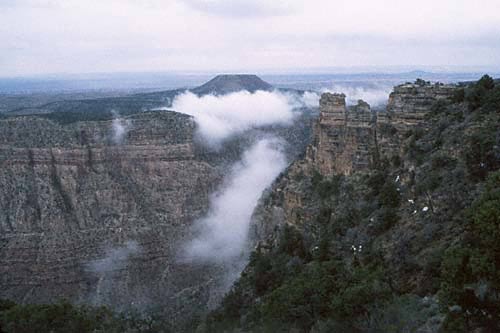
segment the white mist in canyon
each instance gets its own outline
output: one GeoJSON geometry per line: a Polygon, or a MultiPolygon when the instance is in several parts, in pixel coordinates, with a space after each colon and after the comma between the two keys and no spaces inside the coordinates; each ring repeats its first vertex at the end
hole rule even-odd
{"type": "Polygon", "coordinates": [[[130,121],[125,119],[121,118],[118,112],[114,111],[112,112],[114,117],[112,121],[112,141],[116,144],[118,145],[123,143],[125,139],[126,135],[129,130],[131,125],[130,121]]]}
{"type": "Polygon", "coordinates": [[[172,108],[176,111],[187,114],[192,115],[197,123],[201,135],[208,145],[216,146],[229,137],[242,133],[249,129],[276,124],[287,125],[292,123],[294,115],[293,110],[297,103],[288,96],[279,92],[257,91],[254,94],[246,91],[241,91],[221,96],[207,95],[200,97],[190,92],[183,93],[175,98],[172,104],[172,108]]]}
{"type": "Polygon", "coordinates": [[[284,154],[281,150],[282,141],[275,139],[261,139],[245,152],[241,161],[235,163],[227,177],[224,187],[218,192],[214,194],[211,201],[210,210],[206,217],[196,222],[197,236],[185,247],[185,258],[190,261],[212,262],[219,263],[238,261],[244,252],[247,242],[248,231],[253,211],[262,193],[273,181],[286,166],[286,159],[284,154]]]}

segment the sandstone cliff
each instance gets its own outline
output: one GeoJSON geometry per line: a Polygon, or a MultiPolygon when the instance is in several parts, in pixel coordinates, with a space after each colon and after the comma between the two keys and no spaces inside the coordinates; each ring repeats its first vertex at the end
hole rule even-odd
{"type": "MultiPolygon", "coordinates": [[[[263,137],[276,136],[287,142],[284,152],[289,159],[303,153],[308,142],[313,114],[302,108],[292,124],[253,128],[226,141],[217,149],[203,145],[193,117],[171,111],[143,111],[167,106],[184,89],[114,98],[60,101],[32,108],[22,108],[1,116],[0,124],[0,297],[23,303],[51,303],[63,298],[72,302],[109,305],[115,310],[131,308],[142,310],[157,308],[172,328],[189,330],[194,325],[192,319],[204,314],[227,290],[228,267],[219,264],[186,262],[180,259],[185,245],[192,241],[196,230],[194,222],[206,215],[213,193],[220,190],[230,166],[240,160],[245,150],[263,137]]],[[[255,76],[224,75],[192,90],[199,94],[209,93],[220,94],[242,90],[272,89],[270,85],[255,76]]]]}
{"type": "Polygon", "coordinates": [[[401,149],[401,139],[403,135],[413,128],[427,126],[424,120],[426,114],[430,113],[432,104],[440,100],[450,101],[456,88],[450,85],[432,84],[419,85],[415,84],[406,84],[395,87],[390,95],[386,110],[378,112],[372,112],[369,105],[361,99],[354,107],[346,108],[345,95],[325,93],[321,96],[319,121],[315,124],[313,144],[309,146],[307,157],[318,171],[325,176],[333,173],[348,175],[357,171],[366,170],[380,161],[380,154],[384,155],[399,154],[401,149]]]}
{"type": "Polygon", "coordinates": [[[120,142],[114,141],[113,121],[87,121],[62,125],[49,120],[33,116],[10,118],[0,121],[0,281],[0,297],[13,299],[22,302],[49,302],[61,298],[84,302],[128,306],[131,302],[148,304],[165,300],[195,280],[183,278],[183,267],[175,263],[176,246],[188,237],[190,223],[206,211],[209,195],[221,177],[214,167],[195,157],[193,143],[194,122],[191,117],[173,112],[145,112],[121,119],[126,127],[120,142]]]}
{"type": "MultiPolygon", "coordinates": [[[[392,168],[395,159],[402,159],[408,152],[408,141],[412,141],[414,130],[423,131],[429,128],[425,124],[425,116],[431,114],[431,105],[441,99],[449,100],[456,88],[452,86],[430,85],[420,86],[407,84],[395,87],[385,111],[374,113],[365,102],[361,101],[350,109],[345,106],[345,95],[325,93],[320,98],[320,116],[314,127],[312,143],[308,146],[306,156],[292,163],[285,174],[275,182],[272,190],[266,195],[254,214],[253,238],[261,246],[271,248],[277,244],[280,233],[275,231],[282,229],[284,225],[292,225],[298,228],[314,243],[313,239],[319,239],[321,232],[317,220],[324,217],[331,222],[350,214],[352,210],[359,210],[370,191],[365,185],[366,175],[378,170],[385,172],[392,168]],[[350,188],[337,189],[339,195],[331,208],[325,208],[317,193],[318,179],[329,179],[349,175],[350,188]],[[352,193],[352,188],[356,188],[359,193],[352,193]]],[[[422,173],[415,173],[415,160],[407,159],[397,166],[390,182],[396,184],[404,207],[401,213],[405,222],[391,236],[376,238],[387,260],[400,260],[401,248],[406,247],[408,230],[423,227],[417,226],[423,207],[432,206],[433,196],[424,197],[418,206],[414,205],[416,193],[411,188],[416,180],[427,177],[422,173]]],[[[338,235],[337,250],[348,255],[352,244],[365,244],[373,242],[383,217],[373,213],[365,217],[368,222],[351,229],[345,235],[338,235]]],[[[405,275],[397,282],[404,284],[397,287],[403,289],[424,288],[420,284],[425,282],[425,277],[416,275],[411,278],[405,275]]],[[[429,223],[411,242],[419,251],[423,250],[425,234],[435,227],[429,223]]],[[[399,269],[404,267],[397,265],[393,265],[399,269]]]]}
{"type": "Polygon", "coordinates": [[[263,197],[254,214],[252,233],[255,249],[249,264],[218,310],[213,312],[206,321],[207,332],[222,330],[264,331],[277,328],[310,332],[350,331],[355,332],[379,332],[394,331],[436,332],[445,328],[447,332],[472,331],[471,327],[499,327],[497,289],[482,280],[485,275],[491,281],[498,281],[496,273],[483,271],[480,264],[489,250],[490,228],[498,224],[498,219],[485,218],[484,210],[498,216],[498,191],[500,160],[498,125],[500,88],[484,87],[485,78],[466,90],[465,99],[463,88],[422,82],[395,87],[385,111],[373,113],[363,101],[348,109],[343,94],[323,94],[320,103],[320,115],[314,127],[313,139],[304,157],[293,162],[263,197]],[[478,92],[484,95],[479,107],[475,104],[478,92]],[[467,261],[476,256],[467,251],[477,251],[477,262],[467,261]],[[483,202],[483,211],[476,208],[483,202]],[[479,214],[471,221],[470,214],[479,214]]]}

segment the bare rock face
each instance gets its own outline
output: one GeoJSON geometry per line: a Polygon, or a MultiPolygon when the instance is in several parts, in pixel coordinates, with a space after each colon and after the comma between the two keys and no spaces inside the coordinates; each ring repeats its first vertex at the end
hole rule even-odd
{"type": "Polygon", "coordinates": [[[275,182],[269,195],[257,208],[254,214],[254,221],[252,235],[255,241],[266,240],[267,243],[276,241],[268,238],[280,225],[287,224],[298,226],[303,230],[307,231],[318,212],[318,206],[311,200],[307,182],[301,180],[313,178],[314,172],[318,172],[326,178],[335,174],[348,175],[369,170],[382,156],[389,157],[395,154],[399,155],[402,149],[401,138],[410,130],[416,127],[425,128],[425,115],[431,111],[431,106],[436,100],[452,98],[455,87],[436,84],[406,84],[395,87],[389,98],[386,112],[373,113],[366,102],[360,100],[357,105],[346,107],[344,94],[323,93],[320,100],[320,115],[313,129],[313,141],[307,148],[305,157],[292,163],[284,174],[275,182]]]}
{"type": "Polygon", "coordinates": [[[396,86],[390,95],[387,107],[387,113],[391,123],[394,126],[400,131],[404,131],[410,126],[422,124],[425,114],[428,113],[433,102],[437,100],[446,100],[451,98],[456,88],[452,85],[448,85],[424,83],[422,84],[405,84],[396,86]]]}
{"type": "Polygon", "coordinates": [[[376,162],[380,154],[390,155],[399,153],[401,136],[409,130],[415,127],[425,128],[424,116],[429,112],[433,103],[439,100],[450,100],[456,87],[450,85],[432,84],[406,84],[395,87],[389,98],[386,112],[372,113],[369,105],[360,99],[357,105],[347,108],[345,101],[345,95],[339,94],[324,93],[321,97],[320,104],[320,117],[314,128],[314,137],[313,144],[309,146],[307,156],[322,175],[338,174],[348,175],[358,171],[365,170],[376,162]]]}
{"type": "Polygon", "coordinates": [[[191,117],[173,112],[145,112],[122,119],[120,124],[109,121],[87,121],[63,125],[35,116],[10,118],[0,121],[0,278],[0,297],[28,303],[50,302],[62,298],[84,302],[129,306],[132,302],[148,304],[157,301],[166,302],[178,292],[201,281],[191,270],[176,262],[177,247],[188,238],[192,221],[206,212],[210,195],[221,176],[214,167],[195,157],[192,139],[195,126],[191,117]]]}
{"type": "Polygon", "coordinates": [[[321,96],[320,105],[320,115],[318,123],[315,127],[313,144],[308,148],[308,157],[315,165],[320,173],[327,175],[333,173],[350,174],[357,170],[365,169],[370,163],[369,148],[374,145],[374,123],[372,120],[373,116],[369,105],[363,101],[359,101],[359,104],[350,109],[346,108],[345,99],[345,94],[334,94],[326,93],[321,96]]]}

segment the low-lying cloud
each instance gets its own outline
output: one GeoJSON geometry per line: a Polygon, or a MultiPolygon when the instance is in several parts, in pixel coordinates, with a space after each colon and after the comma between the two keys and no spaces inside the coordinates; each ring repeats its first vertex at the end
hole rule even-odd
{"type": "Polygon", "coordinates": [[[135,241],[128,241],[122,246],[107,249],[105,256],[103,258],[92,261],[87,265],[87,270],[91,272],[98,273],[103,273],[112,272],[121,269],[126,266],[128,258],[132,255],[138,253],[140,250],[138,243],[135,241]]]}
{"type": "MultiPolygon", "coordinates": [[[[109,247],[102,258],[93,260],[89,262],[85,265],[85,271],[92,274],[97,280],[94,290],[88,296],[90,302],[97,305],[108,304],[120,304],[120,299],[124,300],[128,299],[128,292],[124,294],[120,291],[121,286],[118,285],[123,282],[116,281],[116,277],[119,272],[127,267],[131,258],[137,255],[141,252],[141,248],[136,241],[130,240],[119,246],[113,247],[109,247]]],[[[134,299],[139,302],[138,295],[134,299]]]]}
{"type": "Polygon", "coordinates": [[[130,128],[130,121],[122,118],[120,116],[117,112],[113,111],[114,118],[112,121],[112,128],[113,132],[112,137],[112,141],[116,144],[122,144],[128,131],[130,128]]]}
{"type": "Polygon", "coordinates": [[[305,91],[301,98],[301,101],[305,107],[313,108],[314,107],[318,107],[319,105],[320,94],[316,93],[318,92],[310,91],[305,91]]]}
{"type": "Polygon", "coordinates": [[[283,142],[276,139],[261,139],[245,152],[241,161],[236,163],[228,176],[226,186],[212,197],[211,201],[210,210],[206,217],[196,222],[197,232],[197,237],[187,244],[185,248],[184,259],[190,261],[224,263],[237,260],[243,255],[246,246],[248,231],[252,213],[262,193],[273,181],[286,166],[285,156],[281,149],[283,142]]]}
{"type": "Polygon", "coordinates": [[[292,122],[294,115],[293,110],[296,105],[295,101],[288,96],[278,92],[256,91],[254,94],[247,91],[241,91],[222,96],[206,95],[200,97],[190,92],[186,92],[176,97],[172,104],[172,108],[176,111],[194,116],[195,120],[199,127],[199,132],[204,139],[210,144],[215,145],[219,144],[224,140],[234,135],[242,133],[252,128],[276,124],[288,125],[292,122]]]}
{"type": "Polygon", "coordinates": [[[346,96],[346,105],[356,105],[359,99],[361,99],[368,103],[372,107],[378,107],[387,103],[389,95],[392,90],[392,86],[384,86],[368,87],[352,85],[337,85],[337,84],[330,87],[320,89],[320,92],[312,91],[306,91],[300,98],[296,100],[299,105],[311,108],[319,106],[319,101],[322,93],[328,92],[333,93],[344,93],[346,96]]]}
{"type": "Polygon", "coordinates": [[[342,85],[334,85],[333,87],[324,89],[323,93],[324,92],[328,92],[343,93],[346,95],[346,101],[347,105],[355,105],[359,99],[361,99],[368,103],[371,107],[375,107],[380,106],[387,103],[389,95],[392,89],[392,86],[384,86],[370,87],[342,85]]]}

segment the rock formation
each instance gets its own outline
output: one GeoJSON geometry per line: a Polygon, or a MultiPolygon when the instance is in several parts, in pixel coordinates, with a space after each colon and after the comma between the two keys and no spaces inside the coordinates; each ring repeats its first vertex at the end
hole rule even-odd
{"type": "MultiPolygon", "coordinates": [[[[456,87],[451,85],[429,84],[422,85],[412,84],[396,86],[390,96],[387,110],[375,113],[366,102],[360,100],[357,105],[346,107],[344,94],[323,93],[321,97],[319,118],[313,128],[313,139],[307,149],[305,157],[292,163],[285,174],[275,182],[272,192],[256,210],[254,216],[253,238],[257,241],[268,238],[279,225],[288,224],[299,226],[306,229],[312,227],[310,224],[317,214],[317,204],[312,203],[305,183],[301,179],[312,178],[316,171],[325,178],[334,175],[349,175],[374,168],[381,159],[387,159],[402,152],[403,148],[401,138],[412,129],[416,127],[425,128],[424,116],[431,111],[431,105],[438,100],[451,98],[456,87]]],[[[270,242],[276,241],[273,237],[270,242]]]]}
{"type": "Polygon", "coordinates": [[[308,150],[308,156],[315,164],[319,172],[323,174],[339,173],[348,174],[358,170],[366,168],[370,162],[369,150],[373,143],[374,131],[372,118],[373,116],[369,106],[366,102],[360,100],[357,105],[349,109],[346,107],[344,94],[334,94],[326,93],[321,96],[320,103],[320,113],[319,120],[315,127],[313,143],[308,150]]]}
{"type": "MultiPolygon", "coordinates": [[[[168,104],[182,90],[175,90],[116,98],[63,101],[11,112],[0,118],[0,257],[0,297],[23,303],[53,302],[63,298],[74,302],[109,305],[114,309],[133,307],[140,310],[153,306],[161,306],[165,318],[172,318],[172,325],[178,327],[208,309],[207,305],[221,295],[218,286],[226,285],[224,268],[216,265],[183,262],[179,257],[182,247],[193,238],[193,223],[208,212],[210,197],[219,187],[227,170],[257,138],[267,135],[282,137],[290,144],[284,149],[290,159],[303,152],[309,142],[312,114],[304,112],[297,116],[293,125],[273,126],[253,129],[224,143],[217,151],[199,143],[194,119],[190,116],[172,111],[143,111],[168,104]]],[[[221,94],[241,90],[254,91],[258,89],[269,90],[271,86],[255,76],[239,75],[223,75],[192,91],[199,94],[221,94]]]]}
{"type": "Polygon", "coordinates": [[[412,128],[424,125],[424,117],[430,111],[430,107],[436,100],[449,99],[453,96],[454,86],[437,84],[431,85],[404,84],[395,87],[389,98],[387,110],[374,114],[367,103],[361,100],[354,107],[346,108],[345,95],[339,94],[324,93],[320,100],[320,113],[319,120],[314,128],[313,144],[309,146],[307,156],[314,164],[316,169],[323,175],[338,174],[348,175],[361,170],[365,170],[371,165],[378,162],[381,154],[389,155],[398,153],[400,148],[397,134],[402,135],[412,128]]]}
{"type": "Polygon", "coordinates": [[[354,331],[371,331],[379,325],[379,331],[387,331],[394,321],[376,323],[372,320],[381,308],[381,316],[391,313],[394,298],[414,297],[412,309],[401,310],[409,318],[420,318],[412,323],[418,332],[437,332],[446,320],[458,315],[469,316],[470,312],[463,311],[462,305],[475,307],[484,297],[474,289],[481,283],[481,273],[476,274],[474,288],[465,280],[458,281],[459,289],[450,291],[448,283],[455,283],[455,275],[446,270],[452,260],[460,277],[471,272],[463,269],[466,255],[457,260],[456,253],[452,251],[458,244],[468,250],[475,239],[468,228],[476,222],[469,217],[484,190],[485,175],[478,176],[477,171],[483,168],[490,170],[490,182],[498,184],[498,128],[498,107],[476,109],[476,116],[468,116],[467,100],[461,102],[450,99],[461,87],[425,84],[395,86],[386,111],[372,115],[365,102],[347,109],[343,94],[322,94],[320,104],[320,116],[314,128],[313,139],[304,158],[294,161],[263,197],[254,214],[252,233],[255,246],[254,261],[248,265],[227,302],[236,308],[220,307],[208,321],[214,328],[220,322],[234,328],[262,330],[277,322],[284,328],[299,327],[305,331],[321,327],[333,330],[352,326],[354,331]],[[476,153],[476,138],[482,134],[490,140],[486,145],[491,167],[476,162],[485,158],[476,153]],[[380,308],[379,288],[382,284],[391,298],[380,308]],[[374,272],[381,273],[374,285],[362,280],[374,272]],[[466,295],[468,301],[446,296],[443,292],[466,295]],[[316,324],[332,322],[331,326],[314,325],[311,316],[316,316],[316,324]],[[355,304],[357,310],[344,310],[347,303],[355,304]],[[240,303],[230,303],[235,296],[243,295],[240,303]],[[309,320],[310,324],[305,329],[300,325],[309,320]],[[334,303],[340,305],[339,309],[329,308],[334,303]],[[311,309],[326,309],[316,314],[311,309]],[[255,319],[250,315],[257,312],[260,316],[255,319]],[[329,267],[318,272],[317,267],[329,267]],[[327,294],[321,302],[314,302],[327,294]]]}
{"type": "Polygon", "coordinates": [[[183,267],[175,263],[176,246],[186,238],[190,223],[206,211],[209,197],[220,177],[214,167],[195,157],[192,138],[195,125],[191,117],[173,112],[148,112],[126,117],[127,128],[120,145],[113,141],[113,121],[88,121],[62,125],[34,116],[10,118],[0,121],[0,269],[0,297],[23,302],[47,302],[65,298],[76,301],[126,306],[133,302],[146,304],[163,299],[184,288],[194,286],[183,275],[183,267]]]}

